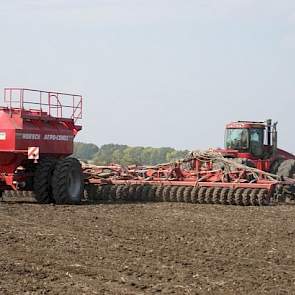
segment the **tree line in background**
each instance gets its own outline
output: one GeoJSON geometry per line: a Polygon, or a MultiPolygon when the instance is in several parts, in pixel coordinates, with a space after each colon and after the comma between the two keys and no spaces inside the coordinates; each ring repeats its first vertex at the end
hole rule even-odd
{"type": "Polygon", "coordinates": [[[180,151],[169,147],[156,148],[150,147],[132,147],[125,145],[113,144],[109,144],[103,145],[99,147],[94,144],[92,144],[77,142],[74,146],[74,156],[80,159],[80,160],[98,165],[107,165],[111,163],[115,163],[123,165],[130,165],[134,164],[139,165],[154,165],[174,161],[185,157],[189,151],[185,150],[180,151]]]}

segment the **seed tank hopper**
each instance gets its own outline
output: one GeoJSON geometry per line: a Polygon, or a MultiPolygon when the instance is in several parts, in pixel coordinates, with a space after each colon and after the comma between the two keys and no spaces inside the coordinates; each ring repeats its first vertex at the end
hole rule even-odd
{"type": "Polygon", "coordinates": [[[81,126],[77,123],[82,117],[82,96],[73,94],[21,88],[5,88],[4,93],[4,106],[0,108],[0,191],[11,190],[34,191],[36,199],[42,203],[54,202],[59,203],[76,203],[80,202],[83,189],[83,177],[79,161],[69,157],[73,152],[73,142],[76,135],[81,130],[81,126]]]}

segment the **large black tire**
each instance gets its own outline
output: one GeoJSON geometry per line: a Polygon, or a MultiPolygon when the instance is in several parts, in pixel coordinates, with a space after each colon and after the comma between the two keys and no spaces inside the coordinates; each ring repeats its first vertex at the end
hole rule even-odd
{"type": "MultiPolygon", "coordinates": [[[[286,160],[282,161],[278,168],[277,175],[281,177],[282,179],[287,178],[295,178],[295,160],[291,159],[286,160]]],[[[295,194],[295,185],[287,185],[283,186],[283,194],[287,194],[290,195],[294,200],[295,194]]]]}
{"type": "Polygon", "coordinates": [[[290,178],[294,178],[295,176],[295,160],[291,159],[287,159],[289,160],[285,160],[279,164],[277,171],[277,175],[284,178],[285,177],[290,178]]]}
{"type": "Polygon", "coordinates": [[[36,169],[34,176],[34,196],[38,203],[50,203],[54,202],[52,187],[51,183],[53,174],[56,164],[56,159],[48,158],[47,158],[40,160],[40,161],[36,169]]]}
{"type": "Polygon", "coordinates": [[[277,175],[278,171],[278,169],[282,163],[283,161],[284,163],[285,159],[278,157],[280,158],[275,159],[271,164],[270,169],[270,173],[277,175]]]}
{"type": "Polygon", "coordinates": [[[84,179],[80,163],[77,159],[73,158],[66,158],[59,161],[56,166],[54,170],[52,179],[53,197],[57,204],[80,204],[84,189],[84,179]]]}

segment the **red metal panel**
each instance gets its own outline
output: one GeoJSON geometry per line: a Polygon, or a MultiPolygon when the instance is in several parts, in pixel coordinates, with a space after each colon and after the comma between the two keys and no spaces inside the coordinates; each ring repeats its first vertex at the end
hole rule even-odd
{"type": "Polygon", "coordinates": [[[25,167],[34,163],[34,160],[28,160],[28,147],[35,147],[39,148],[41,158],[48,155],[58,158],[65,157],[73,153],[73,143],[75,135],[81,130],[81,126],[76,125],[77,120],[82,119],[82,96],[72,94],[16,88],[6,88],[4,92],[4,100],[7,107],[0,107],[0,188],[3,189],[8,186],[15,188],[20,181],[26,181],[26,177],[31,177],[32,172],[28,172],[15,174],[17,167],[21,166],[25,167]]]}

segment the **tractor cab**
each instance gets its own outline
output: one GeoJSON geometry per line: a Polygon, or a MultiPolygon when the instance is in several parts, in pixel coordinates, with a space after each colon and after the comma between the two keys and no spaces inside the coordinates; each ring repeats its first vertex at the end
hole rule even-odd
{"type": "Polygon", "coordinates": [[[245,155],[249,154],[245,158],[262,159],[268,158],[276,152],[277,146],[277,134],[276,127],[277,123],[273,124],[271,120],[267,120],[266,122],[239,121],[236,121],[226,125],[225,140],[225,148],[227,152],[234,151],[245,155]]]}

